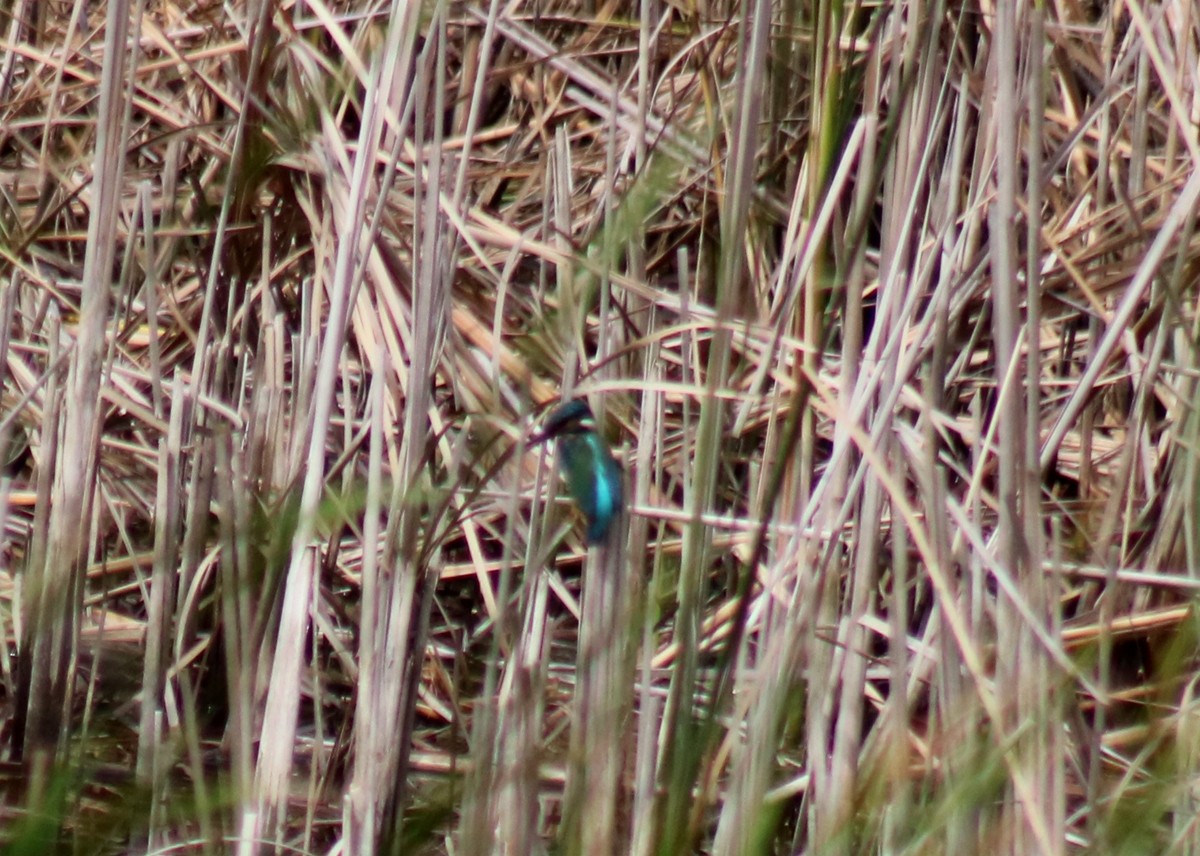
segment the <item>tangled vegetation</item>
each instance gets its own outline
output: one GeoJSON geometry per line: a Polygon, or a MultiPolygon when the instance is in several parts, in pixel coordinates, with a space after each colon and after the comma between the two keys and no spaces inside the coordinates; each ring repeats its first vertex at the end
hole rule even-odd
{"type": "Polygon", "coordinates": [[[1200,21],[1190,2],[1017,4],[877,2],[419,4],[14,2],[0,12],[0,437],[4,451],[0,633],[0,838],[10,853],[176,852],[724,854],[1196,853],[1197,665],[1193,598],[1200,585],[1197,234],[1200,21]],[[623,465],[627,511],[614,536],[592,548],[536,434],[549,404],[584,395],[623,465]]]}

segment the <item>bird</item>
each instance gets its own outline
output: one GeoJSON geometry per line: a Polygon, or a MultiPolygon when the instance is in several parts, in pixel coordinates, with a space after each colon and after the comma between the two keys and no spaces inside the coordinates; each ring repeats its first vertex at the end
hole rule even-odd
{"type": "Polygon", "coordinates": [[[604,542],[623,507],[622,473],[609,445],[596,430],[594,413],[585,400],[576,398],[559,405],[548,416],[543,429],[531,441],[534,445],[550,440],[555,440],[557,464],[573,500],[587,521],[586,535],[589,545],[604,542]]]}

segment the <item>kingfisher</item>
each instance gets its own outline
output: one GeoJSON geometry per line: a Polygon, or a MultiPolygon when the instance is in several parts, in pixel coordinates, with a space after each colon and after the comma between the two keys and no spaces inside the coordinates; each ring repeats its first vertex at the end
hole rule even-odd
{"type": "Polygon", "coordinates": [[[587,520],[587,542],[597,544],[605,539],[614,521],[620,514],[623,504],[622,474],[609,446],[596,430],[594,413],[584,399],[574,399],[560,405],[551,412],[542,431],[531,439],[534,444],[555,439],[558,466],[573,500],[587,520]]]}

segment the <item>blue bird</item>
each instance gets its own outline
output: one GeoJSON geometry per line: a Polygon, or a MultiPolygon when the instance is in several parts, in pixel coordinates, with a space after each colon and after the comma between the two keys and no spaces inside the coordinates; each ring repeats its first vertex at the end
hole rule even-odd
{"type": "Polygon", "coordinates": [[[543,431],[533,438],[534,443],[555,439],[558,465],[573,500],[587,520],[587,539],[590,544],[596,544],[604,540],[623,507],[622,474],[609,446],[596,430],[594,413],[583,399],[573,399],[555,408],[548,417],[543,431]]]}

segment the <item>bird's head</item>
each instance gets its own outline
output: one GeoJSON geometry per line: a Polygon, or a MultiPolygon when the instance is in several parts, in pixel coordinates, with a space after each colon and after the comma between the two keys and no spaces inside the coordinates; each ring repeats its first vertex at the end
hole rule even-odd
{"type": "Polygon", "coordinates": [[[591,431],[595,431],[595,417],[590,407],[585,400],[578,398],[566,402],[555,408],[547,418],[543,430],[532,438],[532,443],[537,444],[562,435],[591,431]]]}

